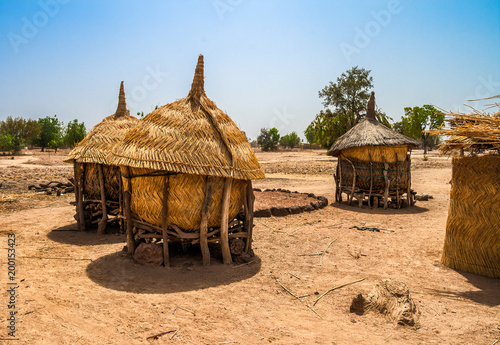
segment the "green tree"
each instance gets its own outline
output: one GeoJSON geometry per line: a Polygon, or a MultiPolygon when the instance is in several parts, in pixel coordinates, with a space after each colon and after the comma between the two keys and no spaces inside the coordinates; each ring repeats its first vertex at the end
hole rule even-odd
{"type": "Polygon", "coordinates": [[[348,129],[356,125],[363,118],[366,108],[366,104],[370,95],[370,91],[373,87],[373,78],[369,75],[371,71],[356,66],[341,74],[336,83],[331,82],[319,92],[319,97],[323,99],[323,104],[325,108],[332,107],[334,112],[337,113],[346,120],[348,129]]]}
{"type": "Polygon", "coordinates": [[[277,150],[277,146],[279,142],[280,138],[278,131],[279,130],[274,127],[270,129],[263,128],[261,129],[261,133],[257,138],[257,142],[262,149],[264,151],[277,150]]]}
{"type": "Polygon", "coordinates": [[[428,143],[429,135],[426,131],[432,129],[437,129],[444,123],[445,115],[433,106],[431,105],[424,105],[421,107],[416,106],[414,107],[404,107],[405,114],[402,118],[401,123],[402,121],[401,127],[404,134],[413,138],[422,140],[422,144],[425,155],[427,152],[427,147],[432,143],[428,143]]]}
{"type": "Polygon", "coordinates": [[[11,135],[6,133],[2,133],[1,135],[0,133],[0,151],[9,152],[15,151],[14,150],[14,143],[13,145],[14,137],[11,135]]]}
{"type": "Polygon", "coordinates": [[[281,137],[280,142],[283,146],[292,148],[292,149],[300,143],[300,139],[295,131],[291,133],[284,135],[286,136],[281,137]]]}
{"type": "MultiPolygon", "coordinates": [[[[373,79],[370,75],[370,71],[356,66],[345,72],[338,78],[336,83],[331,82],[319,92],[319,97],[323,99],[323,104],[327,109],[319,112],[306,130],[306,137],[309,143],[316,143],[325,148],[329,148],[336,140],[363,119],[366,114],[366,105],[370,95],[370,89],[373,88],[373,79]]],[[[380,123],[384,124],[390,128],[392,119],[380,110],[376,110],[376,116],[380,123]]]]}
{"type": "Polygon", "coordinates": [[[305,137],[307,142],[310,144],[315,144],[315,136],[314,129],[310,127],[312,126],[310,125],[309,125],[304,132],[305,137]]]}
{"type": "Polygon", "coordinates": [[[58,120],[56,115],[52,116],[54,117],[47,116],[44,118],[39,118],[38,121],[41,127],[41,131],[39,136],[34,140],[34,144],[40,146],[42,152],[48,147],[57,150],[57,148],[63,145],[62,136],[62,129],[63,123],[58,120]]]}
{"type": "Polygon", "coordinates": [[[77,143],[84,139],[86,135],[86,128],[83,122],[80,124],[76,118],[75,120],[68,122],[67,127],[66,125],[63,141],[64,144],[70,147],[74,147],[77,143]]]}
{"type": "MultiPolygon", "coordinates": [[[[31,144],[34,139],[39,135],[41,129],[39,124],[35,120],[29,119],[24,119],[20,117],[15,117],[15,118],[8,116],[4,121],[0,121],[0,135],[9,135],[12,147],[9,151],[13,151],[14,154],[18,153],[21,149],[27,145],[31,144]]],[[[6,140],[6,137],[3,139],[6,140]]]]}

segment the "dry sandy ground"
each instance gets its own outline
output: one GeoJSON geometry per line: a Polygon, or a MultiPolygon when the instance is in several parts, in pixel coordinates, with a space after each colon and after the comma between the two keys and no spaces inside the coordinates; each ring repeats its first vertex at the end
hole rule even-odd
{"type": "Polygon", "coordinates": [[[9,174],[15,172],[24,182],[9,189],[0,188],[0,245],[0,320],[0,338],[7,338],[7,233],[16,233],[16,281],[19,285],[16,302],[18,341],[0,340],[2,344],[418,344],[493,344],[500,339],[500,280],[452,270],[442,265],[440,261],[445,232],[451,173],[451,160],[433,155],[425,163],[419,153],[413,155],[413,186],[416,191],[431,194],[435,198],[409,209],[389,210],[362,208],[333,204],[332,158],[325,156],[324,151],[258,153],[258,157],[267,173],[265,180],[255,182],[255,188],[283,188],[327,196],[331,204],[324,209],[283,218],[256,218],[254,242],[255,260],[247,265],[224,266],[216,256],[208,268],[202,266],[201,256],[195,248],[184,252],[179,248],[171,248],[173,268],[138,266],[122,253],[125,237],[120,234],[109,234],[99,237],[96,233],[75,231],[74,208],[68,204],[74,195],[60,197],[23,194],[22,185],[37,179],[49,179],[44,174],[71,175],[71,169],[59,163],[62,155],[45,165],[43,156],[29,158],[34,164],[17,164],[0,159],[0,180],[14,181],[9,174]],[[380,280],[391,278],[406,282],[421,314],[418,327],[396,326],[381,315],[371,313],[361,316],[349,312],[350,300],[359,293],[367,294],[380,280]],[[329,293],[315,305],[316,314],[306,306],[331,287],[363,278],[367,279],[329,293]],[[349,228],[353,226],[377,227],[394,231],[368,232],[349,228]],[[280,287],[277,280],[297,296],[307,296],[298,301],[280,287]],[[301,255],[321,253],[333,241],[323,257],[301,255]],[[153,339],[147,337],[167,331],[175,331],[153,339]],[[7,202],[10,193],[16,195],[7,202]]]}

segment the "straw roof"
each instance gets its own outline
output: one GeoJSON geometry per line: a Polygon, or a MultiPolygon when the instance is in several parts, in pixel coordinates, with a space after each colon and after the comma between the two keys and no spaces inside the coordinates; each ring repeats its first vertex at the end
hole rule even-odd
{"type": "Polygon", "coordinates": [[[339,138],[337,139],[328,152],[329,155],[335,156],[339,156],[341,151],[350,148],[368,146],[383,146],[406,145],[413,147],[419,146],[421,145],[420,141],[414,139],[401,134],[390,129],[377,121],[375,114],[375,99],[374,92],[372,92],[367,105],[367,113],[364,119],[339,138]]]}
{"type": "Polygon", "coordinates": [[[120,85],[119,100],[116,113],[103,119],[99,124],[95,125],[88,135],[68,154],[64,161],[67,162],[72,162],[76,161],[84,163],[92,163],[110,165],[108,157],[111,150],[139,120],[129,114],[126,105],[123,80],[120,85]]]}
{"type": "Polygon", "coordinates": [[[492,115],[481,113],[466,114],[449,112],[451,113],[446,114],[446,118],[449,128],[443,128],[436,130],[429,131],[430,134],[437,135],[450,136],[450,138],[440,145],[440,150],[444,153],[448,153],[472,148],[477,149],[488,149],[500,152],[500,112],[492,115]]]}
{"type": "Polygon", "coordinates": [[[264,178],[264,174],[245,136],[225,112],[220,110],[206,95],[204,89],[204,67],[203,56],[200,54],[197,65],[191,89],[187,97],[156,109],[139,122],[112,151],[113,163],[117,165],[198,175],[208,175],[222,177],[229,177],[246,180],[264,178]]]}

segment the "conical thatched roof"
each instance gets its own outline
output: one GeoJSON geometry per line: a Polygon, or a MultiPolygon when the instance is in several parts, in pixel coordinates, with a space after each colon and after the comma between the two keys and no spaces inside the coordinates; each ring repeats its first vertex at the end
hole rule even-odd
{"type": "Polygon", "coordinates": [[[222,177],[229,177],[246,180],[264,178],[264,174],[244,134],[238,128],[228,115],[219,109],[206,95],[204,89],[204,67],[203,56],[200,54],[197,65],[191,89],[187,97],[170,104],[160,107],[145,117],[131,130],[127,134],[121,144],[117,145],[112,152],[114,164],[139,168],[143,168],[198,175],[208,175],[222,177]]]}
{"type": "Polygon", "coordinates": [[[421,145],[420,141],[414,139],[401,134],[390,129],[377,121],[375,114],[375,99],[374,92],[372,92],[367,107],[367,113],[364,119],[339,138],[337,139],[328,152],[329,155],[338,156],[342,150],[350,148],[368,146],[384,146],[405,145],[409,145],[412,147],[420,146],[421,145]]]}
{"type": "Polygon", "coordinates": [[[114,145],[121,141],[125,135],[139,120],[134,117],[129,115],[126,105],[123,80],[120,85],[119,100],[116,113],[103,119],[99,124],[95,125],[91,131],[68,155],[64,161],[69,162],[77,161],[84,163],[91,163],[111,165],[108,158],[110,152],[114,145]]]}

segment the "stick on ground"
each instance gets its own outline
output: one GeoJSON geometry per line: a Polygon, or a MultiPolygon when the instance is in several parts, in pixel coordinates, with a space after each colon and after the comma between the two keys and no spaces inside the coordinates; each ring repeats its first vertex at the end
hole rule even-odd
{"type": "Polygon", "coordinates": [[[362,281],[366,279],[366,277],[361,279],[347,283],[337,286],[334,287],[328,290],[324,293],[321,295],[314,301],[313,306],[322,298],[329,293],[335,290],[339,289],[348,285],[354,284],[362,281]]]}
{"type": "Polygon", "coordinates": [[[326,248],[322,253],[320,259],[320,267],[322,264],[323,257],[328,249],[333,243],[337,241],[337,239],[335,239],[331,241],[326,248]]]}

